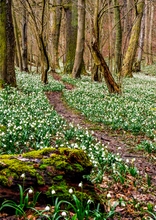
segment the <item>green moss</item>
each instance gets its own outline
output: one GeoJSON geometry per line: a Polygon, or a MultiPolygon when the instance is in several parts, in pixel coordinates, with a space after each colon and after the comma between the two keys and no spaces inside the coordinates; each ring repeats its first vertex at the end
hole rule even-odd
{"type": "Polygon", "coordinates": [[[2,186],[8,185],[8,178],[6,176],[2,175],[0,175],[0,184],[4,185],[2,186]]]}
{"type": "Polygon", "coordinates": [[[59,176],[56,176],[52,179],[55,181],[59,181],[63,180],[63,176],[61,175],[57,175],[59,176]]]}
{"type": "Polygon", "coordinates": [[[41,170],[46,170],[46,169],[48,165],[44,164],[41,164],[39,168],[41,170]]]}
{"type": "Polygon", "coordinates": [[[28,152],[29,153],[25,153],[21,156],[28,158],[41,158],[45,155],[49,155],[51,153],[56,151],[56,149],[52,148],[47,148],[40,150],[36,151],[36,150],[28,152]]]}
{"type": "Polygon", "coordinates": [[[40,185],[45,185],[45,181],[41,174],[37,173],[36,172],[37,183],[40,185]]]}

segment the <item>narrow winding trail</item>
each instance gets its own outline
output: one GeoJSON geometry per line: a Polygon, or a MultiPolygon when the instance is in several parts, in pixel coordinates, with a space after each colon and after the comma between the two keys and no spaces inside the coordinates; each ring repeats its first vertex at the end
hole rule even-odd
{"type": "MultiPolygon", "coordinates": [[[[141,188],[133,191],[127,189],[127,191],[121,187],[114,188],[114,195],[121,192],[130,198],[136,199],[146,204],[151,203],[156,204],[156,157],[147,153],[136,150],[135,146],[145,137],[141,136],[135,136],[129,133],[130,134],[123,133],[123,131],[113,131],[102,124],[97,123],[93,123],[89,121],[79,112],[74,109],[70,108],[65,101],[63,96],[63,92],[47,92],[46,94],[49,101],[51,105],[53,105],[58,114],[62,116],[68,123],[71,123],[76,126],[78,125],[85,129],[86,127],[90,131],[94,131],[93,136],[99,141],[103,144],[106,145],[109,151],[115,154],[119,154],[125,160],[129,159],[129,161],[136,159],[135,160],[134,164],[139,171],[139,173],[145,177],[147,173],[151,180],[151,187],[145,191],[141,188]]],[[[134,217],[127,214],[127,211],[126,211],[120,215],[124,217],[120,218],[123,220],[137,219],[134,217]]],[[[71,90],[75,88],[69,84],[65,84],[65,88],[71,90]]],[[[55,74],[55,80],[60,80],[62,79],[55,74]]],[[[136,218],[141,220],[143,218],[136,218]]]]}

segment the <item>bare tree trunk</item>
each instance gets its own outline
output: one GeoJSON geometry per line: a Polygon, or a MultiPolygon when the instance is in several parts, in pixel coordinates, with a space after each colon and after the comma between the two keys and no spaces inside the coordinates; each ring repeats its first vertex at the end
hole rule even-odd
{"type": "Polygon", "coordinates": [[[15,48],[15,41],[13,25],[12,16],[12,12],[11,8],[12,2],[11,0],[9,1],[5,1],[6,3],[6,33],[7,45],[7,49],[6,70],[6,74],[4,78],[5,83],[10,85],[14,87],[16,86],[16,78],[14,66],[14,62],[15,48]]]}
{"type": "Polygon", "coordinates": [[[113,0],[114,8],[114,12],[115,16],[114,21],[115,19],[115,28],[116,32],[115,43],[114,60],[114,67],[115,73],[119,73],[121,69],[122,53],[122,31],[120,15],[120,8],[119,8],[120,6],[118,2],[118,0],[113,0]]]}
{"type": "Polygon", "coordinates": [[[53,6],[52,11],[50,15],[50,26],[52,39],[51,40],[51,57],[52,55],[51,63],[51,67],[54,72],[55,70],[55,69],[59,67],[59,45],[60,27],[61,24],[62,8],[61,6],[62,0],[52,0],[53,6]]]}
{"type": "Polygon", "coordinates": [[[72,73],[73,65],[74,65],[75,51],[76,53],[75,48],[77,36],[77,0],[76,1],[68,0],[64,0],[64,5],[66,20],[66,33],[65,58],[65,73],[70,74],[72,73]]]}
{"type": "MultiPolygon", "coordinates": [[[[95,0],[94,6],[94,10],[93,23],[93,29],[94,33],[93,33],[96,39],[96,41],[98,45],[99,48],[99,24],[98,20],[99,4],[99,0],[95,0]]],[[[95,64],[95,61],[93,66],[92,73],[92,79],[93,81],[97,81],[100,82],[101,80],[101,75],[100,71],[99,66],[95,64]]]]}
{"type": "Polygon", "coordinates": [[[107,87],[109,91],[109,93],[115,93],[119,94],[121,93],[121,89],[117,83],[115,81],[110,71],[108,66],[99,50],[98,45],[98,44],[95,39],[95,41],[92,44],[93,53],[92,56],[93,54],[95,64],[100,67],[102,73],[104,77],[107,87]]]}
{"type": "Polygon", "coordinates": [[[148,51],[149,57],[149,65],[153,64],[153,60],[152,49],[152,41],[153,37],[152,36],[153,32],[153,28],[154,14],[154,2],[150,1],[150,18],[149,33],[149,44],[148,42],[149,47],[148,51]]]}
{"type": "Polygon", "coordinates": [[[133,77],[132,73],[132,69],[136,53],[138,44],[138,40],[139,40],[141,24],[143,12],[144,6],[144,0],[139,0],[136,4],[136,17],[135,22],[132,29],[131,34],[131,35],[127,51],[125,57],[123,61],[123,65],[120,74],[121,77],[127,77],[125,76],[132,77],[133,77]]]}
{"type": "Polygon", "coordinates": [[[84,46],[85,30],[85,0],[78,0],[78,26],[77,39],[76,52],[75,57],[74,64],[73,68],[72,73],[73,78],[80,78],[81,76],[81,72],[84,65],[83,58],[84,46]]]}
{"type": "Polygon", "coordinates": [[[13,13],[14,27],[15,32],[16,46],[17,56],[19,61],[19,65],[20,71],[23,71],[22,60],[21,50],[20,46],[19,33],[18,35],[19,30],[17,22],[16,15],[13,9],[13,13]]]}
{"type": "Polygon", "coordinates": [[[145,0],[145,41],[144,45],[145,57],[145,64],[148,65],[149,64],[149,60],[147,59],[149,59],[148,52],[148,41],[149,37],[148,39],[149,35],[149,11],[148,0],[145,0]]]}
{"type": "Polygon", "coordinates": [[[23,65],[23,69],[25,72],[29,72],[28,67],[28,63],[27,50],[28,46],[27,48],[27,17],[26,4],[25,0],[22,0],[23,9],[22,20],[22,53],[23,65]]]}
{"type": "Polygon", "coordinates": [[[143,50],[144,43],[145,27],[145,13],[144,13],[142,18],[141,29],[139,42],[138,55],[136,62],[134,63],[133,70],[135,72],[140,72],[141,70],[141,65],[143,50]]]}

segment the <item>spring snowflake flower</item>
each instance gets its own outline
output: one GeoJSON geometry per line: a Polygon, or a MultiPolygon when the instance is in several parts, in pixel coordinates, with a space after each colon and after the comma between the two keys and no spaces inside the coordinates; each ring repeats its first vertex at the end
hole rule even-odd
{"type": "Polygon", "coordinates": [[[32,194],[33,192],[33,190],[31,189],[29,189],[28,194],[32,194]]]}
{"type": "Polygon", "coordinates": [[[25,173],[23,173],[20,177],[24,179],[25,177],[25,173]]]}
{"type": "Polygon", "coordinates": [[[64,211],[60,214],[65,217],[67,215],[65,211],[64,211]]]}
{"type": "Polygon", "coordinates": [[[48,207],[47,205],[45,208],[45,211],[49,211],[50,209],[49,205],[48,207]]]}
{"type": "Polygon", "coordinates": [[[55,190],[52,190],[51,193],[52,195],[56,193],[55,190]]]}
{"type": "Polygon", "coordinates": [[[83,185],[81,181],[78,185],[78,186],[82,188],[83,185]]]}
{"type": "Polygon", "coordinates": [[[111,198],[111,194],[109,192],[107,195],[107,198],[111,198]]]}
{"type": "Polygon", "coordinates": [[[70,195],[71,194],[73,193],[73,189],[71,187],[69,190],[70,195]]]}

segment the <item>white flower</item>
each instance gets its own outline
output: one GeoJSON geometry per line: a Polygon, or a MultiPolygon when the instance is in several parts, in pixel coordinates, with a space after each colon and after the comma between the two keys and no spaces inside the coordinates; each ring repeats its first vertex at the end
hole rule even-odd
{"type": "Polygon", "coordinates": [[[87,204],[91,204],[92,202],[93,201],[89,199],[87,202],[87,204]]]}
{"type": "Polygon", "coordinates": [[[29,189],[28,194],[32,194],[33,192],[33,190],[31,189],[29,189]]]}
{"type": "Polygon", "coordinates": [[[107,198],[111,198],[111,194],[109,192],[107,195],[107,198]]]}
{"type": "Polygon", "coordinates": [[[25,177],[25,173],[23,173],[20,177],[24,179],[25,177]]]}
{"type": "Polygon", "coordinates": [[[65,211],[64,210],[61,214],[62,216],[66,216],[67,215],[65,211]]]}
{"type": "Polygon", "coordinates": [[[78,186],[82,188],[83,185],[81,181],[78,185],[78,186]]]}
{"type": "Polygon", "coordinates": [[[129,163],[129,159],[126,159],[126,163],[129,163]]]}
{"type": "Polygon", "coordinates": [[[48,207],[47,205],[45,208],[45,211],[49,211],[50,209],[49,205],[48,207]]]}
{"type": "Polygon", "coordinates": [[[69,190],[70,195],[71,194],[73,193],[73,189],[71,187],[69,190]]]}
{"type": "Polygon", "coordinates": [[[52,189],[51,194],[55,194],[56,193],[54,189],[53,191],[52,189]]]}

